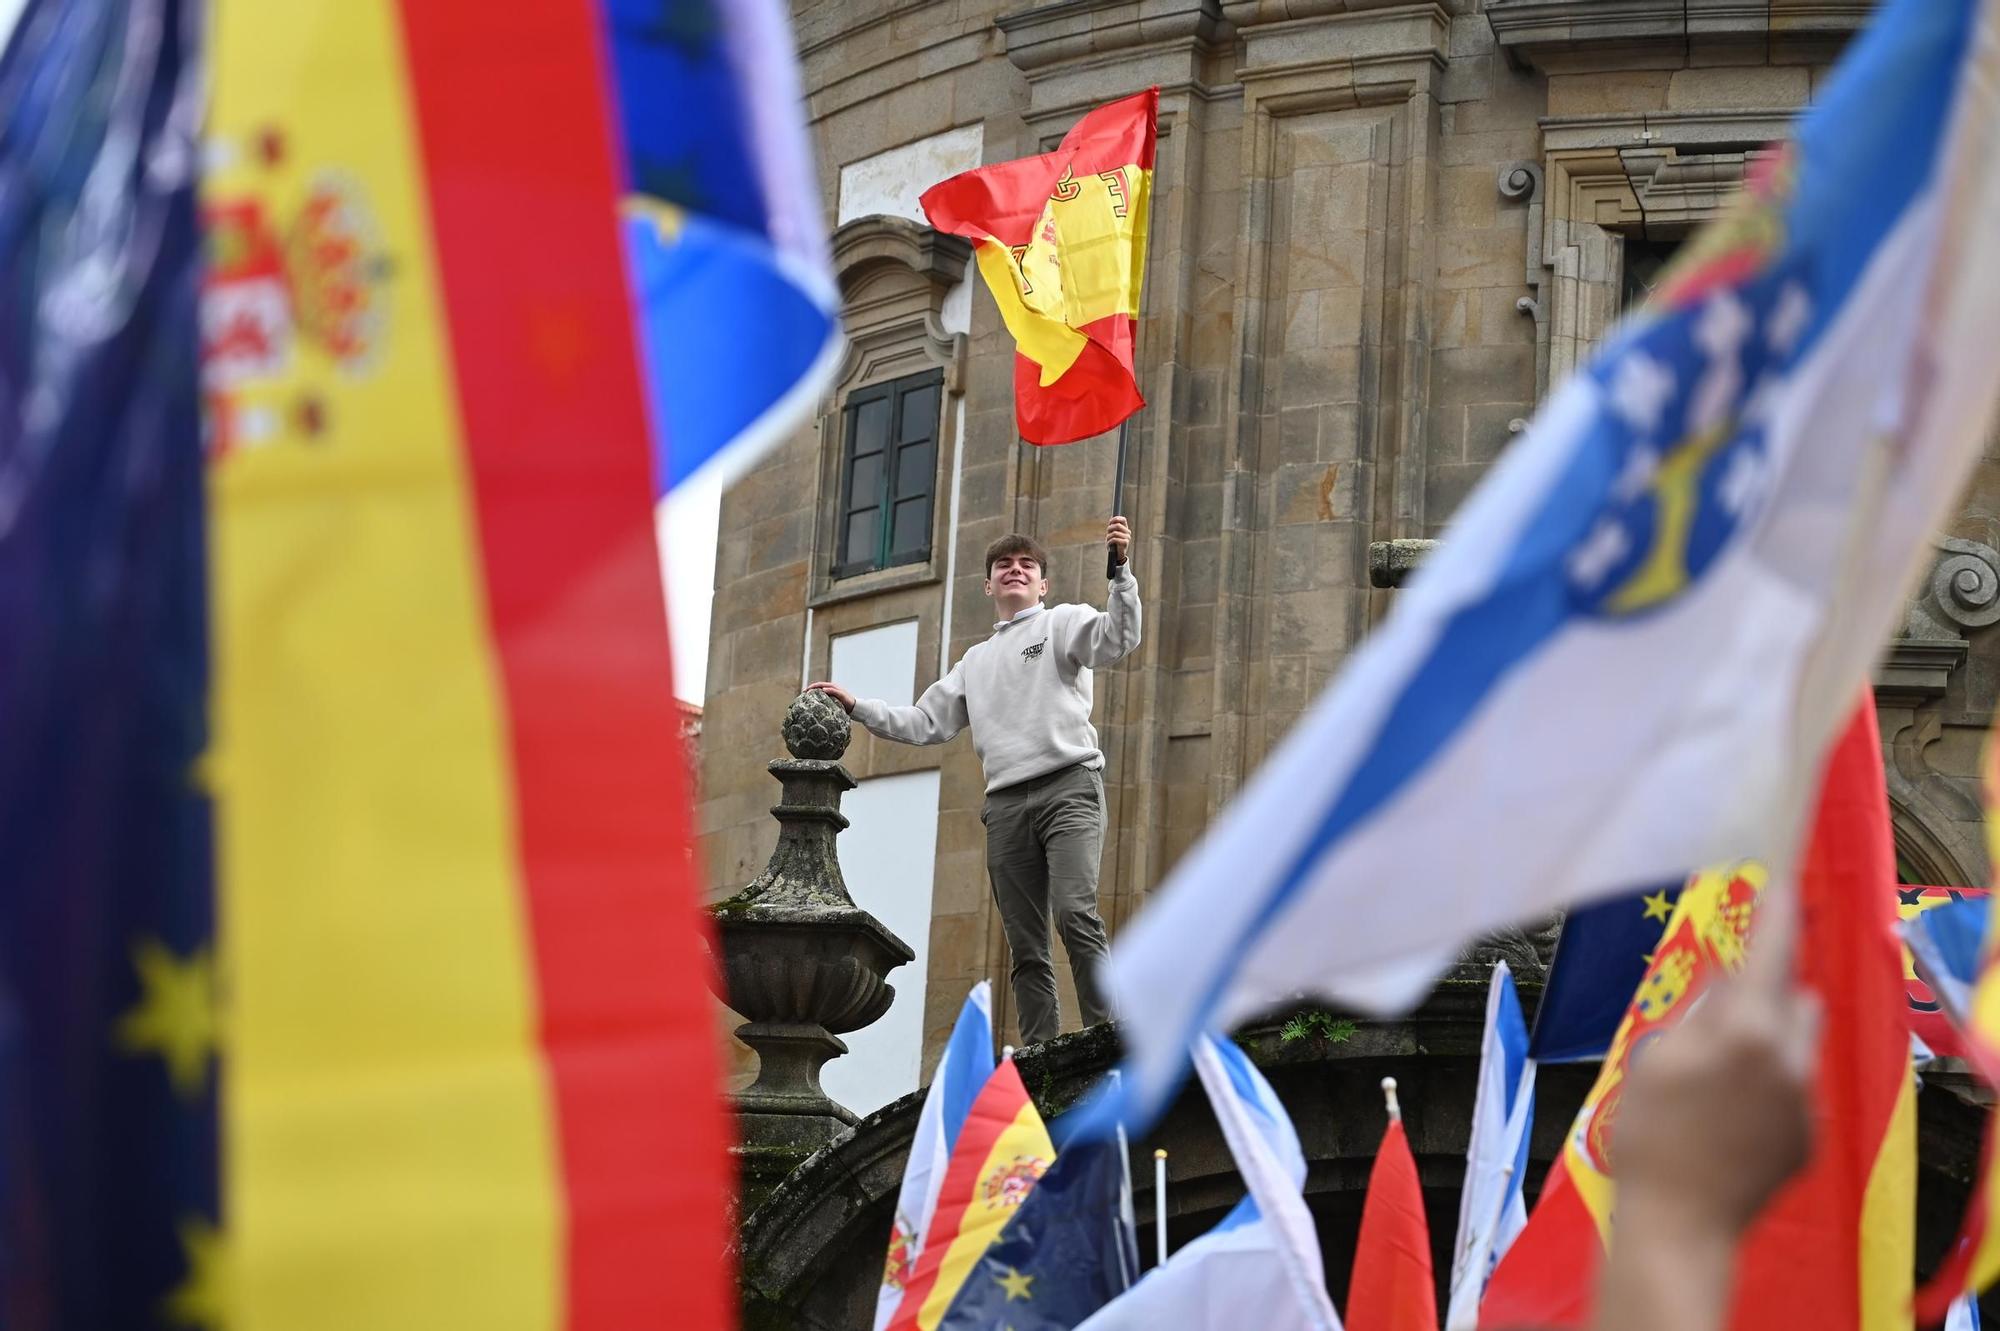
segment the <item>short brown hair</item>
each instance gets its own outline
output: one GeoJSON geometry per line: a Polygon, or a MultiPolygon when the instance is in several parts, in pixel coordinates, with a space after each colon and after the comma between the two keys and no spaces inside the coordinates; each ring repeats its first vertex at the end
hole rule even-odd
{"type": "Polygon", "coordinates": [[[1049,562],[1046,550],[1035,539],[1020,533],[1010,533],[993,542],[986,550],[984,564],[986,575],[990,578],[992,567],[996,561],[1009,556],[1024,555],[1033,559],[1044,576],[1048,574],[1049,562]]]}

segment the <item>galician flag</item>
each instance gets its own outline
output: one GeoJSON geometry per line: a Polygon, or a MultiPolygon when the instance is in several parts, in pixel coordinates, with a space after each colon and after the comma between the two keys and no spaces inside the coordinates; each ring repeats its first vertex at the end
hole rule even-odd
{"type": "Polygon", "coordinates": [[[1987,437],[2000,384],[2000,250],[1989,237],[2000,200],[2000,53],[1993,0],[1885,0],[1786,145],[1769,158],[1729,216],[1694,237],[1656,294],[1552,399],[1479,487],[1385,622],[1114,944],[1106,974],[1133,1058],[1126,1084],[1135,1126],[1164,1107],[1196,1036],[1307,992],[1375,1012],[1407,1008],[1470,939],[1512,922],[1677,879],[1703,865],[1790,854],[1801,844],[1819,769],[1987,437]]]}
{"type": "Polygon", "coordinates": [[[1036,445],[1068,443],[1110,430],[1144,405],[1134,374],[1134,346],[1147,247],[1158,99],[1156,88],[1096,108],[1081,119],[1053,152],[964,172],[928,189],[919,200],[933,227],[974,241],[977,263],[1018,350],[1015,381],[1018,431],[1036,445]]]}
{"type": "Polygon", "coordinates": [[[1301,1193],[1308,1167],[1294,1126],[1272,1087],[1241,1049],[1225,1038],[1203,1034],[1192,1053],[1195,1069],[1248,1194],[1213,1229],[1175,1252],[1128,1291],[1075,1328],[1084,1331],[1341,1331],[1341,1322],[1328,1297],[1316,1225],[1301,1193]]]}
{"type": "Polygon", "coordinates": [[[1523,1193],[1533,1119],[1536,1061],[1528,1056],[1529,1039],[1513,978],[1505,962],[1496,962],[1491,976],[1479,1074],[1453,1256],[1445,1331],[1470,1331],[1477,1323],[1479,1302],[1493,1268],[1528,1222],[1523,1193]]]}

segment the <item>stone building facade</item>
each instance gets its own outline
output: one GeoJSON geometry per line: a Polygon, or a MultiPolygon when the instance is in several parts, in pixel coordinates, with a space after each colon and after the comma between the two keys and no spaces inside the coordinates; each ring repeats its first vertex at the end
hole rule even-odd
{"type": "MultiPolygon", "coordinates": [[[[1101,530],[1111,502],[1115,439],[1037,450],[1012,427],[1012,346],[961,242],[925,227],[914,197],[947,173],[1045,150],[1090,106],[1158,84],[1160,135],[1139,361],[1147,407],[1132,421],[1126,498],[1148,623],[1142,648],[1096,681],[1110,823],[1102,870],[1102,912],[1115,932],[1386,610],[1393,592],[1371,584],[1371,547],[1444,534],[1453,511],[1554,385],[1588,354],[1684,235],[1722,209],[1814,90],[1870,6],[1859,0],[794,0],[810,117],[851,347],[817,419],[727,493],[722,509],[701,766],[703,849],[717,896],[755,876],[772,848],[770,758],[778,719],[805,680],[829,676],[907,701],[990,629],[980,552],[1007,530],[1033,531],[1052,549],[1052,599],[1103,602],[1101,530]]],[[[860,737],[845,761],[862,784],[847,806],[869,861],[846,875],[855,898],[917,947],[920,963],[894,976],[906,1009],[878,1051],[880,1102],[920,1084],[970,983],[994,979],[997,1018],[1011,1027],[1005,946],[984,876],[980,770],[968,743],[914,750],[860,737]]],[[[1908,882],[1984,883],[1976,769],[2000,677],[2000,471],[1980,471],[1877,675],[1901,869],[1908,882]]]]}

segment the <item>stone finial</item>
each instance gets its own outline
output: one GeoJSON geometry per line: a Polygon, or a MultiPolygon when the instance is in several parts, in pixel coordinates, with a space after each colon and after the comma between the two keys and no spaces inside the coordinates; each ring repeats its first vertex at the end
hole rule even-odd
{"type": "Polygon", "coordinates": [[[842,758],[850,742],[852,726],[848,714],[831,696],[822,692],[808,691],[793,699],[781,724],[781,734],[787,749],[794,758],[805,760],[836,761],[842,758]]]}
{"type": "Polygon", "coordinates": [[[914,958],[912,949],[851,898],[842,875],[835,839],[849,825],[840,811],[841,797],[856,784],[840,762],[852,730],[846,712],[828,695],[806,692],[792,702],[780,728],[791,758],[772,761],[768,768],[782,786],[781,800],[771,811],[779,826],[776,846],[764,871],[734,896],[709,908],[720,953],[719,993],[745,1021],[736,1034],[759,1055],[758,1080],[735,1094],[746,1209],[755,1205],[785,1173],[854,1123],[855,1115],[827,1096],[818,1079],[821,1066],[848,1051],[839,1035],[867,1026],[886,1013],[895,995],[886,974],[914,958]]]}

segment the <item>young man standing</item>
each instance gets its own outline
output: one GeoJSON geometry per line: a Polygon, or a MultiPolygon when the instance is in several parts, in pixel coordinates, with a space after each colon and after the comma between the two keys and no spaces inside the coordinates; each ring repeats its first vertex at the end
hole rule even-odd
{"type": "Polygon", "coordinates": [[[1105,821],[1101,754],[1091,719],[1092,669],[1117,662],[1140,642],[1141,606],[1128,561],[1130,530],[1124,517],[1113,517],[1105,536],[1119,564],[1104,612],[1082,604],[1042,605],[1048,590],[1046,551],[1029,536],[1005,535],[987,550],[985,592],[993,599],[996,622],[991,637],[973,648],[909,708],[858,698],[831,682],[815,682],[876,736],[909,744],[942,744],[969,727],[986,779],[985,822],[989,876],[1010,951],[1012,984],[1023,1043],[1038,1043],[1059,1034],[1060,1021],[1048,933],[1051,911],[1068,954],[1085,1026],[1101,1023],[1111,1016],[1097,973],[1108,948],[1095,897],[1105,821]]]}

